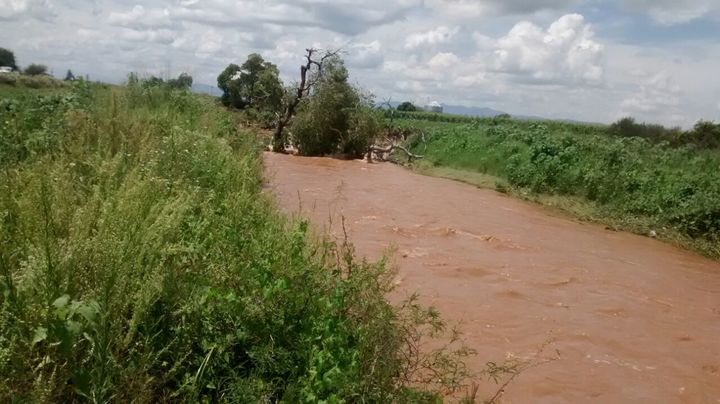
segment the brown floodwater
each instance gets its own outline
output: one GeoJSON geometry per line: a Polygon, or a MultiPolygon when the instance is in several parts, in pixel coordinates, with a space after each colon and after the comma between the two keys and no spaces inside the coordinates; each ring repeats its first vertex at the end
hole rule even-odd
{"type": "MultiPolygon", "coordinates": [[[[646,237],[611,231],[601,226],[579,222],[558,216],[540,207],[487,190],[444,179],[422,176],[394,165],[291,156],[267,153],[264,158],[269,187],[285,210],[309,217],[316,226],[341,235],[340,217],[344,216],[349,237],[359,253],[373,260],[394,246],[399,289],[406,293],[419,292],[427,303],[435,305],[449,322],[460,322],[467,344],[479,353],[468,362],[474,370],[482,370],[488,360],[501,361],[509,357],[527,358],[549,339],[554,341],[545,351],[560,352],[560,359],[526,370],[510,384],[502,400],[515,403],[647,402],[658,403],[720,403],[720,263],[646,237]]],[[[480,393],[487,396],[497,389],[493,382],[482,382],[480,393]]]]}

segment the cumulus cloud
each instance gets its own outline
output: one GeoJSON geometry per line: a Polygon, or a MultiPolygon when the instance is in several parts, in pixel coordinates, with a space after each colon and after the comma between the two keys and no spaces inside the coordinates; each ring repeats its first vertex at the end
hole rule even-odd
{"type": "Polygon", "coordinates": [[[172,26],[172,21],[169,9],[165,8],[159,9],[146,9],[141,5],[135,5],[129,12],[112,12],[107,19],[110,24],[120,26],[137,29],[150,28],[166,28],[172,26]]]}
{"type": "MultiPolygon", "coordinates": [[[[342,48],[353,81],[383,97],[441,101],[448,104],[488,106],[510,112],[611,122],[619,110],[652,121],[662,121],[669,116],[715,117],[720,86],[711,79],[720,65],[715,38],[698,39],[695,32],[692,43],[677,41],[659,44],[651,50],[628,36],[621,45],[611,39],[599,40],[584,17],[570,13],[575,5],[588,4],[604,11],[593,16],[632,10],[650,15],[661,24],[673,24],[714,15],[720,6],[719,0],[618,0],[619,7],[606,7],[602,0],[149,0],[144,2],[125,0],[0,0],[0,23],[4,46],[13,48],[20,64],[45,63],[57,72],[67,69],[98,79],[119,82],[131,71],[174,76],[183,71],[192,72],[196,82],[214,84],[218,74],[229,62],[242,63],[248,54],[256,51],[278,66],[285,82],[296,80],[306,47],[342,48]],[[630,76],[634,69],[669,72],[665,75],[630,76]],[[678,84],[688,96],[676,91],[678,84]]],[[[614,29],[603,19],[594,22],[603,33],[614,29]]],[[[609,19],[621,27],[615,32],[628,33],[621,25],[634,18],[609,19]]]]}
{"type": "Polygon", "coordinates": [[[441,52],[432,57],[429,61],[428,66],[432,69],[438,70],[445,69],[449,68],[456,65],[460,63],[460,59],[454,54],[449,52],[441,52]]]}
{"type": "Polygon", "coordinates": [[[405,49],[413,49],[427,45],[431,46],[446,43],[452,40],[453,38],[459,31],[459,27],[449,28],[446,26],[441,26],[429,31],[416,33],[412,34],[405,39],[405,49]]]}
{"type": "Polygon", "coordinates": [[[667,25],[686,23],[701,17],[711,12],[720,10],[720,3],[716,0],[623,0],[624,5],[630,9],[648,13],[653,19],[662,24],[667,25]]]}
{"type": "Polygon", "coordinates": [[[0,20],[13,20],[28,17],[48,21],[54,18],[56,14],[53,4],[48,0],[0,0],[0,20]]]}
{"type": "Polygon", "coordinates": [[[361,43],[355,44],[349,47],[347,57],[347,62],[350,67],[361,68],[375,68],[381,66],[384,60],[384,56],[382,52],[382,46],[380,41],[376,40],[368,43],[361,43]]]}
{"type": "Polygon", "coordinates": [[[174,11],[173,15],[178,19],[206,24],[230,26],[236,27],[240,24],[250,24],[256,26],[260,24],[274,24],[283,26],[306,27],[318,27],[330,31],[347,35],[358,35],[374,27],[391,23],[405,18],[406,14],[418,5],[422,0],[369,0],[360,5],[356,2],[348,0],[331,1],[303,0],[292,1],[282,0],[242,0],[238,1],[212,0],[205,0],[201,2],[180,2],[181,7],[174,11]]]}
{"type": "Polygon", "coordinates": [[[163,44],[172,44],[175,40],[175,36],[173,32],[169,30],[148,30],[142,31],[126,29],[120,33],[120,38],[124,40],[136,42],[153,42],[163,44]]]}
{"type": "Polygon", "coordinates": [[[583,0],[535,0],[531,1],[523,0],[486,0],[482,1],[476,0],[427,0],[425,4],[435,12],[445,15],[458,18],[467,18],[477,17],[482,15],[515,14],[529,14],[545,10],[559,10],[566,9],[571,6],[579,3],[583,0]]]}
{"type": "Polygon", "coordinates": [[[683,117],[679,114],[678,107],[680,105],[682,92],[680,87],[674,83],[671,76],[665,72],[660,72],[649,76],[642,72],[637,72],[635,76],[642,77],[647,77],[641,81],[633,93],[622,101],[620,115],[630,115],[645,118],[662,115],[669,117],[671,121],[682,121],[683,117]]]}
{"type": "Polygon", "coordinates": [[[497,42],[494,53],[494,67],[499,71],[524,77],[537,82],[596,85],[602,84],[604,77],[603,60],[603,46],[593,39],[593,32],[580,14],[570,14],[561,17],[546,30],[528,21],[519,22],[508,33],[497,42]]]}

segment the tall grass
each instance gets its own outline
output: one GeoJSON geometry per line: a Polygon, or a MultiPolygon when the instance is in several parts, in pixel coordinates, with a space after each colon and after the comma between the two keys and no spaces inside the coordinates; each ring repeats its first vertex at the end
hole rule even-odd
{"type": "Polygon", "coordinates": [[[422,335],[442,331],[443,325],[434,311],[424,309],[411,300],[396,308],[385,300],[393,274],[382,265],[356,260],[349,245],[309,239],[307,223],[288,223],[261,192],[261,176],[256,137],[236,130],[234,115],[216,106],[213,100],[162,87],[98,89],[81,83],[68,94],[10,99],[0,102],[0,386],[0,401],[37,402],[139,402],[180,401],[285,402],[403,401],[411,397],[432,397],[437,388],[456,388],[466,371],[459,360],[468,350],[421,352],[416,348],[422,335]]]}
{"type": "Polygon", "coordinates": [[[602,126],[569,124],[558,122],[537,122],[502,119],[478,119],[470,123],[459,124],[417,121],[399,121],[400,125],[424,128],[426,135],[413,137],[409,142],[415,151],[426,155],[426,164],[495,175],[526,194],[564,196],[582,199],[597,208],[595,219],[616,224],[623,228],[645,233],[652,231],[714,257],[720,257],[720,178],[716,174],[720,161],[720,153],[692,145],[678,147],[665,143],[655,144],[643,138],[610,136],[602,126]]]}

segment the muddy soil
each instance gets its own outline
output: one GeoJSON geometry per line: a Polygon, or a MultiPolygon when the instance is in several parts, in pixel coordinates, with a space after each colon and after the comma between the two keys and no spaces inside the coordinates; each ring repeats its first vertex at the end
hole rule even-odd
{"type": "MultiPolygon", "coordinates": [[[[269,154],[264,155],[269,188],[287,212],[300,212],[318,226],[340,235],[340,217],[344,215],[348,234],[359,253],[371,259],[379,257],[390,246],[396,247],[399,290],[406,293],[418,291],[450,321],[460,321],[468,344],[479,352],[469,363],[474,370],[483,370],[486,361],[530,356],[549,338],[555,342],[547,349],[560,351],[560,359],[524,372],[510,386],[503,401],[517,403],[645,402],[662,403],[720,403],[720,264],[646,237],[607,230],[597,225],[581,223],[551,213],[541,207],[458,182],[418,175],[395,165],[269,154]]],[[[494,384],[483,382],[480,395],[494,392],[494,384]]]]}

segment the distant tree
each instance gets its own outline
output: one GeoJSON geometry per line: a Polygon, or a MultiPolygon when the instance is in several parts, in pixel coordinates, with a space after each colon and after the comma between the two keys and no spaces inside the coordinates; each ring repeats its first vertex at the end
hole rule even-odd
{"type": "Polygon", "coordinates": [[[326,59],[321,71],[313,72],[317,78],[312,93],[302,100],[297,113],[291,125],[291,131],[299,153],[303,155],[325,155],[339,152],[356,157],[360,157],[367,153],[374,140],[380,132],[382,127],[378,114],[372,107],[374,103],[370,97],[363,95],[348,83],[348,72],[341,58],[336,55],[326,59]]]}
{"type": "Polygon", "coordinates": [[[610,133],[616,136],[624,137],[628,137],[637,136],[640,131],[640,124],[636,123],[635,119],[631,117],[625,117],[620,119],[614,123],[610,125],[608,129],[610,133]]]}
{"type": "Polygon", "coordinates": [[[161,86],[166,83],[165,82],[161,77],[158,77],[153,75],[148,78],[142,81],[143,86],[148,87],[152,87],[161,86]]]}
{"type": "Polygon", "coordinates": [[[218,86],[223,92],[221,99],[224,104],[241,109],[251,106],[260,109],[279,109],[283,95],[283,88],[279,76],[279,71],[276,65],[266,61],[258,54],[254,53],[248,56],[247,60],[240,66],[233,64],[228,65],[218,77],[218,86]]]}
{"type": "Polygon", "coordinates": [[[701,120],[696,123],[693,129],[689,134],[689,136],[692,140],[692,142],[703,148],[716,148],[720,147],[720,124],[716,124],[710,121],[701,120]]]}
{"type": "Polygon", "coordinates": [[[75,77],[71,70],[68,69],[64,80],[67,81],[71,81],[75,80],[75,77]]]}
{"type": "Polygon", "coordinates": [[[398,111],[403,111],[410,112],[417,111],[418,109],[415,105],[408,101],[406,101],[402,103],[396,108],[398,111]]]}
{"type": "Polygon", "coordinates": [[[181,73],[177,79],[172,79],[168,80],[168,85],[171,87],[181,89],[189,89],[192,87],[193,79],[189,74],[185,73],[181,73]]]}
{"type": "Polygon", "coordinates": [[[178,84],[182,87],[187,89],[191,88],[192,84],[193,84],[193,80],[192,76],[187,73],[182,73],[178,76],[177,80],[178,84]]]}
{"type": "Polygon", "coordinates": [[[47,74],[47,66],[40,64],[31,64],[25,68],[23,73],[26,75],[34,76],[47,74]]]}
{"type": "Polygon", "coordinates": [[[231,63],[221,72],[217,79],[217,85],[223,92],[221,99],[222,103],[227,106],[234,106],[237,108],[244,108],[245,106],[244,102],[240,94],[240,86],[237,78],[240,68],[237,64],[231,63]]]}
{"type": "Polygon", "coordinates": [[[15,57],[13,52],[9,50],[4,48],[0,48],[0,66],[5,66],[10,67],[14,70],[18,70],[16,63],[15,57]]]}

